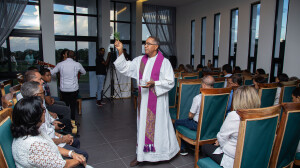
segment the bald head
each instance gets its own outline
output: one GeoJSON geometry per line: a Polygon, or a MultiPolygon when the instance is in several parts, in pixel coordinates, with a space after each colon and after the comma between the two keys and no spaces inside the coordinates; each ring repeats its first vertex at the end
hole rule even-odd
{"type": "Polygon", "coordinates": [[[210,75],[207,75],[203,77],[202,80],[202,88],[213,88],[214,82],[215,82],[214,78],[210,75]]]}

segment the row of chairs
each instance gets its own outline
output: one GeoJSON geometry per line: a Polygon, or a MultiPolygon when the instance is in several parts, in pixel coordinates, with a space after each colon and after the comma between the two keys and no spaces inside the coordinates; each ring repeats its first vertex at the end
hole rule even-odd
{"type": "MultiPolygon", "coordinates": [[[[238,110],[237,112],[241,119],[234,162],[234,167],[268,167],[273,168],[292,167],[294,162],[299,162],[299,158],[295,161],[296,150],[300,137],[300,103],[284,103],[281,105],[277,105],[265,108],[238,110]],[[281,106],[284,110],[279,125],[278,124],[280,117],[281,106]]],[[[196,166],[202,167],[221,168],[221,166],[216,163],[210,158],[205,158],[199,159],[196,166]]],[[[299,153],[297,153],[298,157],[299,157],[299,153]]]]}
{"type": "MultiPolygon", "coordinates": [[[[178,140],[183,139],[191,144],[195,145],[195,163],[197,162],[198,158],[199,145],[207,143],[211,143],[215,141],[215,137],[217,133],[220,129],[223,122],[225,118],[228,100],[232,88],[206,89],[201,89],[201,79],[179,79],[179,80],[175,78],[175,85],[178,80],[179,88],[175,87],[169,92],[169,102],[170,106],[169,111],[173,122],[177,119],[183,119],[188,118],[188,114],[193,101],[193,98],[201,92],[202,94],[202,99],[201,110],[198,125],[198,131],[192,131],[180,125],[177,129],[177,134],[178,140]],[[215,123],[212,128],[209,123],[215,123]],[[178,99],[177,98],[177,90],[179,94],[178,99]]],[[[291,90],[297,86],[293,85],[291,87],[285,86],[283,87],[282,92],[284,96],[281,96],[281,102],[291,102],[291,90]]],[[[260,89],[261,95],[261,99],[266,99],[265,92],[270,90],[267,88],[263,88],[262,85],[260,89]]],[[[274,102],[274,98],[271,106],[272,106],[274,102]]],[[[275,88],[277,91],[277,84],[275,88]]]]}

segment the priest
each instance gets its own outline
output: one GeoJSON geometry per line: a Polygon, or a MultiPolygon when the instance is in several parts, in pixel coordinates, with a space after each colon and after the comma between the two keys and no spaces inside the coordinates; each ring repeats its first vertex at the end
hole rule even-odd
{"type": "Polygon", "coordinates": [[[123,52],[123,44],[119,41],[115,41],[115,46],[118,51],[119,55],[114,64],[118,71],[126,76],[136,79],[139,87],[137,115],[137,141],[136,152],[137,156],[130,164],[131,167],[135,166],[144,161],[155,162],[169,160],[179,152],[179,147],[169,113],[168,91],[174,87],[174,73],[171,65],[168,59],[166,59],[158,49],[159,49],[160,42],[158,38],[151,36],[146,40],[145,47],[145,55],[137,57],[131,61],[126,61],[123,52]]]}

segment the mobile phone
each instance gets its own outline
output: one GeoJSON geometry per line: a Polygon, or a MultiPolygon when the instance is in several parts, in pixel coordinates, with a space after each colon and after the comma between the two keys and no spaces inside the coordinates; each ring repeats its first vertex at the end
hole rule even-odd
{"type": "Polygon", "coordinates": [[[63,124],[58,124],[58,127],[63,128],[61,127],[65,127],[65,125],[63,124]]]}

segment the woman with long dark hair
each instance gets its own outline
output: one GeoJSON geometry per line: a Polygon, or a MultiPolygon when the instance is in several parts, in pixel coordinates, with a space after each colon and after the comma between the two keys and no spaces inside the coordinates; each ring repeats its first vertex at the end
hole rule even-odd
{"type": "Polygon", "coordinates": [[[12,146],[12,153],[15,161],[16,167],[22,167],[26,168],[35,167],[60,168],[67,167],[74,167],[80,165],[86,166],[86,160],[84,156],[76,153],[73,151],[58,147],[49,136],[45,133],[39,131],[39,127],[45,122],[45,108],[43,107],[41,97],[30,97],[24,98],[18,101],[14,108],[12,116],[12,123],[11,128],[12,134],[14,138],[12,146]],[[71,159],[64,160],[63,157],[67,157],[71,159]]]}

